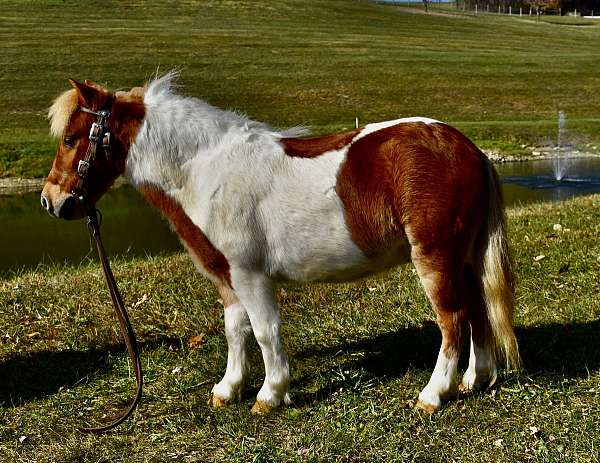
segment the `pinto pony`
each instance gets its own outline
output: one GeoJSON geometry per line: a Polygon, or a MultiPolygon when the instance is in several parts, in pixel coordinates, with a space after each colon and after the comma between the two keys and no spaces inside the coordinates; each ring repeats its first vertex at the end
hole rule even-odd
{"type": "Polygon", "coordinates": [[[56,218],[79,219],[86,213],[78,198],[78,167],[88,147],[94,111],[107,110],[106,126],[111,135],[109,154],[93,158],[87,170],[86,197],[93,205],[122,174],[167,218],[198,270],[214,283],[224,303],[228,355],[225,376],[213,388],[209,404],[219,407],[240,398],[248,372],[246,340],[252,331],[262,351],[266,377],[251,411],[263,414],[289,400],[290,367],[281,342],[279,309],[273,286],[281,281],[350,281],[412,260],[436,315],[443,339],[433,374],[419,396],[418,407],[431,412],[458,393],[457,366],[462,344],[470,330],[470,358],[460,389],[471,390],[495,383],[498,361],[503,357],[509,367],[518,365],[519,355],[512,324],[514,291],[499,181],[491,162],[465,136],[447,124],[424,118],[397,119],[318,138],[302,138],[302,129],[278,131],[233,112],[217,109],[198,99],[182,96],[173,90],[171,73],[130,91],[113,93],[92,82],[70,82],[74,88],[59,96],[50,109],[51,133],[60,139],[53,165],[42,193],[42,205],[56,218]]]}

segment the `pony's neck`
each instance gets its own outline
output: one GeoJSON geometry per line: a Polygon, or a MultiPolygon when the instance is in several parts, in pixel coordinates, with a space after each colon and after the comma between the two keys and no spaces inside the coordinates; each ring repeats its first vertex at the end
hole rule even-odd
{"type": "Polygon", "coordinates": [[[172,72],[150,82],[143,93],[143,100],[145,111],[145,118],[128,153],[125,174],[133,185],[139,187],[150,184],[158,187],[167,192],[183,189],[191,181],[189,177],[199,174],[191,168],[195,160],[226,154],[257,134],[266,135],[274,139],[304,135],[308,132],[303,127],[296,127],[283,131],[274,130],[266,124],[248,119],[245,115],[216,108],[198,99],[180,95],[173,90],[172,82],[177,73],[172,72]]]}
{"type": "Polygon", "coordinates": [[[234,142],[243,133],[269,130],[265,124],[251,121],[244,116],[233,112],[221,110],[195,98],[181,96],[173,92],[168,82],[165,86],[162,78],[151,83],[144,96],[146,115],[128,155],[125,174],[131,183],[137,187],[147,184],[155,185],[167,192],[183,188],[190,173],[188,168],[194,159],[214,155],[217,149],[227,139],[228,144],[234,142]]]}

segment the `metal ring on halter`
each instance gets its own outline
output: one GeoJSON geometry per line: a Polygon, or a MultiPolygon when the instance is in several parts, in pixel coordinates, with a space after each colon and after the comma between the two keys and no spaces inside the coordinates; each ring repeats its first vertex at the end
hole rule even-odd
{"type": "Polygon", "coordinates": [[[98,111],[94,111],[88,108],[82,107],[79,109],[83,112],[98,116],[99,117],[103,117],[101,118],[105,119],[109,118],[111,114],[109,110],[105,109],[102,109],[98,111]]]}

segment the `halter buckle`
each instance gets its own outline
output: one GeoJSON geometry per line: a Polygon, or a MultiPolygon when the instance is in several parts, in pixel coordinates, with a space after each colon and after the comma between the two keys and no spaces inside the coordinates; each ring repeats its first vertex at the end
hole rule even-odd
{"type": "Polygon", "coordinates": [[[106,152],[110,147],[111,140],[111,136],[110,132],[106,131],[104,134],[102,143],[102,147],[105,151],[106,152]]]}
{"type": "Polygon", "coordinates": [[[78,164],[77,171],[78,176],[83,179],[87,176],[89,170],[90,164],[90,162],[84,160],[80,160],[78,164]]]}
{"type": "Polygon", "coordinates": [[[89,136],[89,140],[96,143],[102,138],[102,134],[104,127],[104,126],[98,123],[93,123],[90,129],[89,136]]]}

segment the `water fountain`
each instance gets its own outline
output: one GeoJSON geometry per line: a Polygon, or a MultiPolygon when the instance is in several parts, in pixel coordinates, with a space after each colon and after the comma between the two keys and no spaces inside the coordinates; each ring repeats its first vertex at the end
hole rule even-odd
{"type": "Polygon", "coordinates": [[[561,181],[565,176],[568,166],[570,163],[569,159],[563,155],[563,148],[565,137],[566,120],[564,111],[558,111],[558,120],[557,143],[555,151],[556,152],[553,165],[554,176],[556,181],[561,181]]]}
{"type": "Polygon", "coordinates": [[[600,158],[574,158],[569,156],[571,147],[568,142],[568,137],[566,117],[564,111],[558,111],[558,118],[557,142],[554,151],[554,156],[550,159],[518,163],[508,163],[497,167],[505,185],[505,194],[510,202],[514,201],[562,200],[578,195],[600,193],[600,158]]]}

